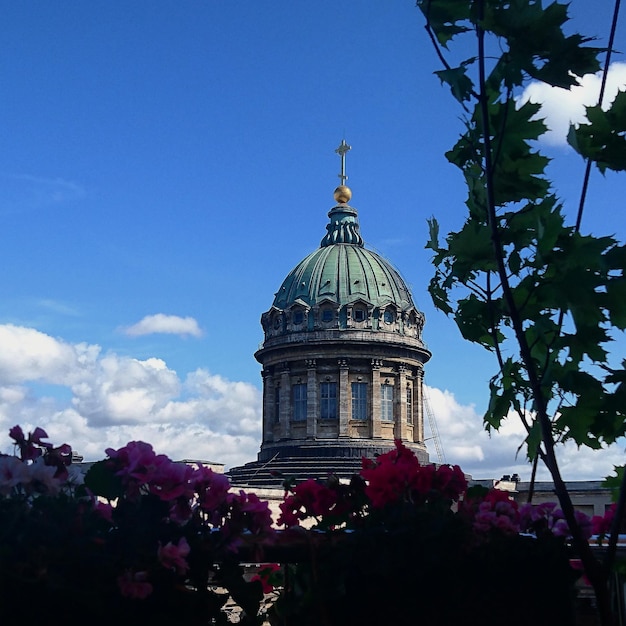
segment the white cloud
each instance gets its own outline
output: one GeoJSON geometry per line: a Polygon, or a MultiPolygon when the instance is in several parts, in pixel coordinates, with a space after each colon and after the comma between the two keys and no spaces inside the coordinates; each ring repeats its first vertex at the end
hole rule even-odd
{"type": "Polygon", "coordinates": [[[149,315],[145,317],[137,323],[125,329],[125,334],[132,336],[137,336],[160,333],[163,334],[190,335],[196,337],[202,336],[202,332],[196,320],[191,317],[181,317],[173,315],[167,315],[160,313],[153,315],[149,315]]]}
{"type": "Polygon", "coordinates": [[[159,358],[140,360],[111,353],[103,355],[99,346],[67,343],[31,328],[0,324],[0,451],[7,452],[12,448],[6,433],[16,423],[29,430],[41,425],[55,444],[68,443],[87,460],[103,459],[105,447],[122,447],[130,440],[149,441],[157,451],[176,459],[191,458],[222,463],[232,467],[255,459],[261,441],[261,393],[252,384],[230,381],[201,369],[190,373],[184,381],[159,358]],[[54,394],[56,387],[65,393],[54,394]]]}
{"type": "MultiPolygon", "coordinates": [[[[8,429],[18,423],[27,431],[41,425],[55,444],[68,443],[88,461],[103,458],[106,447],[118,448],[133,440],[149,441],[157,451],[176,459],[188,458],[223,463],[229,468],[255,459],[261,442],[261,391],[250,383],[228,380],[199,367],[182,379],[159,358],[141,360],[102,351],[98,345],[74,344],[50,336],[35,329],[11,325],[0,325],[0,452],[11,451],[8,429]]],[[[482,417],[472,405],[461,405],[450,391],[430,388],[428,394],[447,462],[458,464],[475,478],[496,478],[517,472],[526,481],[530,476],[530,468],[523,450],[516,452],[524,437],[524,429],[516,418],[507,419],[499,432],[489,436],[483,429],[482,417]]],[[[569,445],[558,448],[565,480],[599,479],[611,473],[613,465],[623,462],[624,444],[596,452],[569,445]]],[[[427,422],[427,443],[433,462],[438,460],[427,422]]],[[[550,479],[547,472],[541,468],[537,476],[542,480],[550,479]]]]}
{"type": "MultiPolygon", "coordinates": [[[[477,413],[473,405],[465,406],[459,404],[450,391],[428,388],[427,392],[440,436],[440,440],[447,462],[460,465],[463,470],[477,479],[499,478],[505,474],[518,473],[523,480],[530,480],[531,467],[526,458],[525,447],[519,448],[525,437],[525,431],[518,417],[512,414],[504,421],[499,431],[489,434],[484,430],[482,416],[477,413]]],[[[614,465],[624,464],[624,441],[615,445],[596,451],[585,448],[578,449],[572,442],[557,447],[557,453],[564,480],[598,480],[612,473],[614,465]]],[[[537,474],[538,480],[551,480],[548,472],[540,463],[537,474]]],[[[438,461],[434,442],[427,440],[431,460],[438,461]]],[[[432,437],[426,421],[426,438],[432,437]]]]}
{"type": "MultiPolygon", "coordinates": [[[[600,89],[602,73],[584,75],[580,80],[580,84],[568,90],[533,81],[526,88],[519,99],[520,104],[527,101],[543,104],[537,117],[544,119],[549,131],[541,137],[541,141],[553,145],[567,145],[566,139],[570,124],[579,124],[585,120],[585,106],[597,105],[600,89]]],[[[611,64],[609,69],[603,103],[603,108],[608,108],[618,91],[626,89],[626,63],[615,62],[611,64]]]]}

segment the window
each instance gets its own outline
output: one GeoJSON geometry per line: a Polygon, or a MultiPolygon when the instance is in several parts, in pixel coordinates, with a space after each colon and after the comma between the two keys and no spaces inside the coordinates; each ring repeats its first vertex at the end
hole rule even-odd
{"type": "Polygon", "coordinates": [[[394,323],[395,319],[395,314],[393,310],[387,309],[386,309],[384,313],[384,322],[388,324],[394,323]]]}
{"type": "Polygon", "coordinates": [[[412,389],[410,385],[407,385],[406,392],[406,399],[407,419],[407,423],[412,424],[413,422],[413,408],[412,393],[412,389]]]}
{"type": "Polygon", "coordinates": [[[381,384],[381,421],[393,422],[394,418],[393,411],[393,386],[388,384],[381,384]]]}
{"type": "Polygon", "coordinates": [[[320,409],[321,407],[320,415],[322,419],[337,419],[337,384],[334,382],[325,382],[320,384],[320,409]]]}
{"type": "Polygon", "coordinates": [[[293,321],[294,325],[299,325],[303,323],[304,319],[304,312],[301,310],[295,310],[293,314],[293,321]]]}
{"type": "Polygon", "coordinates": [[[367,383],[353,382],[351,386],[352,388],[352,419],[357,420],[367,420],[367,383]]]}
{"type": "Polygon", "coordinates": [[[354,321],[357,322],[362,322],[364,321],[366,316],[365,314],[365,310],[363,309],[355,309],[353,312],[354,321]]]}
{"type": "Polygon", "coordinates": [[[322,312],[322,321],[325,322],[331,322],[333,319],[334,315],[332,309],[324,309],[322,312]]]}
{"type": "Polygon", "coordinates": [[[279,424],[280,418],[280,387],[274,387],[274,422],[279,424]]]}
{"type": "Polygon", "coordinates": [[[307,383],[302,384],[296,384],[292,386],[293,398],[293,421],[306,421],[307,415],[307,383]]]}

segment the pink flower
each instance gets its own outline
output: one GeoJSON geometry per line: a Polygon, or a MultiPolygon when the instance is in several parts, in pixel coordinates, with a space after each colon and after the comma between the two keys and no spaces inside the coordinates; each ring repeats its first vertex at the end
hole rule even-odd
{"type": "Polygon", "coordinates": [[[461,514],[468,516],[472,522],[474,531],[480,534],[486,534],[492,531],[496,531],[508,535],[520,533],[520,517],[517,503],[513,501],[507,492],[491,488],[482,498],[472,498],[463,502],[461,506],[461,514]]]}
{"type": "Polygon", "coordinates": [[[173,463],[166,455],[156,455],[151,445],[140,441],[131,441],[125,446],[117,450],[109,448],[105,450],[109,458],[109,463],[116,475],[120,477],[126,490],[126,495],[131,498],[138,498],[142,491],[149,488],[155,480],[154,488],[156,493],[163,494],[162,499],[169,499],[177,497],[174,493],[185,488],[181,485],[168,484],[177,470],[171,470],[173,463]]]}
{"type": "Polygon", "coordinates": [[[293,490],[293,494],[289,495],[285,494],[284,500],[279,506],[281,513],[276,523],[289,527],[298,525],[300,521],[312,516],[318,518],[344,512],[345,503],[339,503],[339,493],[333,487],[313,479],[309,479],[297,485],[293,490]]]}
{"type": "Polygon", "coordinates": [[[144,599],[152,593],[153,589],[152,585],[147,581],[148,576],[146,571],[135,572],[128,570],[117,578],[118,587],[122,596],[133,599],[144,599]]]}
{"type": "Polygon", "coordinates": [[[190,480],[192,487],[198,495],[198,500],[200,508],[206,512],[214,512],[225,504],[227,499],[227,495],[230,488],[230,482],[227,476],[214,472],[211,468],[201,465],[193,472],[190,480]]]}
{"type": "MultiPolygon", "coordinates": [[[[571,536],[570,530],[562,511],[555,502],[548,502],[537,505],[526,504],[521,507],[520,512],[520,529],[524,532],[528,532],[533,533],[538,536],[544,533],[550,533],[556,536],[567,538],[571,536]]],[[[578,524],[583,534],[587,539],[592,535],[592,520],[585,514],[579,511],[575,511],[575,516],[578,524]]]]}
{"type": "Polygon", "coordinates": [[[419,481],[420,465],[416,456],[397,439],[395,443],[396,448],[384,454],[378,456],[375,463],[364,461],[361,475],[368,483],[365,491],[374,508],[381,508],[387,505],[409,497],[411,490],[423,492],[430,489],[430,478],[433,470],[427,470],[426,475],[421,476],[427,480],[419,481]]]}
{"type": "Polygon", "coordinates": [[[299,525],[301,516],[304,520],[304,515],[301,509],[301,503],[295,495],[287,495],[286,493],[283,501],[279,506],[281,513],[278,518],[277,523],[280,526],[291,527],[299,525]]]}
{"type": "Polygon", "coordinates": [[[157,455],[152,474],[149,479],[149,489],[151,493],[158,495],[160,499],[168,501],[181,497],[189,498],[193,495],[193,491],[190,482],[194,469],[185,463],[177,463],[173,462],[167,457],[161,458],[157,455]]]}
{"type": "Polygon", "coordinates": [[[21,427],[18,424],[9,430],[9,435],[16,443],[20,450],[20,456],[23,461],[28,461],[36,459],[42,455],[41,447],[51,447],[51,444],[42,442],[41,440],[48,437],[47,433],[42,429],[38,427],[26,438],[21,427]]]}
{"type": "Polygon", "coordinates": [[[614,516],[615,516],[616,504],[614,503],[606,509],[604,516],[593,516],[591,520],[592,532],[594,535],[598,535],[602,538],[610,533],[611,528],[614,516]]]}
{"type": "Polygon", "coordinates": [[[467,487],[465,476],[459,467],[446,465],[437,468],[433,465],[421,466],[413,452],[397,440],[395,443],[396,449],[379,456],[374,462],[364,459],[361,475],[368,483],[365,491],[375,509],[400,501],[423,503],[438,500],[458,500],[467,487]]]}
{"type": "Polygon", "coordinates": [[[441,465],[436,471],[433,482],[433,489],[437,491],[443,498],[458,501],[460,497],[467,489],[467,481],[463,472],[458,465],[441,465]]]}
{"type": "Polygon", "coordinates": [[[190,547],[185,537],[181,537],[176,545],[169,541],[164,547],[160,543],[157,553],[158,558],[161,564],[167,569],[172,570],[180,574],[185,574],[189,568],[186,558],[190,552],[190,547]]]}

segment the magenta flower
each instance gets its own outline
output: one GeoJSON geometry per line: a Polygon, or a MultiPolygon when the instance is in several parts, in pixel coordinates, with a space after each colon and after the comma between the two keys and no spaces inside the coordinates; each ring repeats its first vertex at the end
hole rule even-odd
{"type": "Polygon", "coordinates": [[[153,468],[153,472],[149,480],[149,492],[159,496],[160,499],[167,501],[182,497],[190,498],[193,494],[193,490],[190,482],[194,469],[185,463],[179,463],[173,462],[167,457],[160,455],[154,458],[156,462],[153,468]]]}
{"type": "Polygon", "coordinates": [[[189,568],[186,558],[190,552],[190,547],[185,537],[181,537],[176,545],[169,541],[165,546],[159,545],[157,553],[158,558],[162,566],[167,569],[172,570],[180,574],[185,574],[189,568]]]}
{"type": "Polygon", "coordinates": [[[227,476],[214,472],[211,468],[201,465],[193,472],[190,480],[193,488],[197,494],[199,506],[203,511],[211,513],[217,510],[226,503],[230,482],[227,476]]]}

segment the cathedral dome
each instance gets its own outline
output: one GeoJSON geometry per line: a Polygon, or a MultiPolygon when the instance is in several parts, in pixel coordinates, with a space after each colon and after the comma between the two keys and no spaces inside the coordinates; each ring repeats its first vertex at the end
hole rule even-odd
{"type": "MultiPolygon", "coordinates": [[[[339,332],[349,330],[370,331],[375,333],[388,332],[400,337],[411,337],[420,342],[424,318],[422,313],[417,310],[407,285],[397,270],[385,259],[378,254],[365,248],[360,232],[357,211],[344,202],[340,202],[328,212],[330,220],[319,248],[307,256],[290,271],[276,294],[271,309],[261,316],[266,339],[274,343],[286,335],[335,330],[339,332]]],[[[350,190],[342,185],[335,193],[335,197],[343,200],[351,196],[350,190]]]]}
{"type": "Polygon", "coordinates": [[[321,304],[325,300],[333,301],[340,307],[362,300],[378,307],[393,304],[400,312],[414,307],[410,292],[397,270],[390,263],[374,252],[364,248],[357,229],[356,211],[344,205],[333,208],[328,215],[331,219],[326,237],[322,241],[321,247],[302,260],[287,276],[275,296],[273,306],[284,310],[299,302],[311,307],[321,304]],[[347,217],[352,218],[351,225],[348,230],[346,222],[347,217]],[[347,236],[346,229],[355,236],[347,236]]]}
{"type": "Polygon", "coordinates": [[[371,458],[394,449],[394,440],[400,440],[416,454],[421,463],[429,462],[424,436],[423,379],[425,365],[432,355],[422,340],[424,316],[415,306],[409,289],[397,270],[378,254],[365,248],[360,232],[357,211],[348,204],[353,194],[345,184],[345,154],[350,148],[344,140],[336,151],[341,157],[341,183],[334,191],[335,205],[328,214],[330,219],[319,247],[291,270],[274,296],[273,305],[260,316],[265,338],[254,356],[262,364],[263,387],[263,438],[257,461],[230,470],[236,484],[281,484],[285,476],[312,477],[333,474],[346,479],[360,469],[363,457],[371,458]]]}

